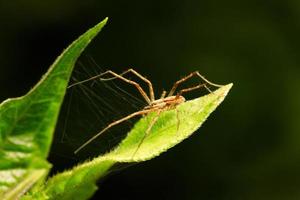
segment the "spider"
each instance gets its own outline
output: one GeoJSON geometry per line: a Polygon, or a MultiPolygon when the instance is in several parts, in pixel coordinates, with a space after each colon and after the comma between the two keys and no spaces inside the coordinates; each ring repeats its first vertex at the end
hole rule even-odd
{"type": "MultiPolygon", "coordinates": [[[[151,81],[146,78],[136,71],[131,68],[122,73],[118,74],[110,70],[82,81],[73,84],[68,87],[69,88],[92,80],[99,79],[102,81],[106,81],[115,79],[119,79],[123,81],[136,87],[138,91],[147,103],[148,105],[142,109],[126,116],[109,124],[103,129],[98,133],[92,137],[73,152],[76,154],[86,146],[106,131],[112,127],[117,125],[131,118],[141,115],[146,115],[153,112],[157,112],[155,116],[150,123],[145,133],[144,138],[148,135],[156,121],[157,121],[161,112],[168,110],[174,109],[181,103],[185,102],[185,98],[181,94],[204,87],[210,92],[211,92],[207,85],[208,84],[212,86],[219,87],[224,86],[217,84],[213,83],[208,80],[197,71],[193,72],[174,83],[172,88],[168,93],[164,90],[161,95],[160,98],[156,99],[151,81]],[[196,76],[203,80],[206,83],[201,83],[195,86],[179,90],[174,96],[174,94],[179,85],[189,79],[196,76]],[[136,76],[147,84],[149,92],[149,96],[141,86],[136,82],[124,77],[127,73],[131,73],[136,76]],[[113,76],[109,78],[102,78],[107,75],[113,76]]],[[[177,123],[177,130],[179,128],[177,123]]],[[[177,120],[178,118],[178,112],[177,114],[177,120]]]]}

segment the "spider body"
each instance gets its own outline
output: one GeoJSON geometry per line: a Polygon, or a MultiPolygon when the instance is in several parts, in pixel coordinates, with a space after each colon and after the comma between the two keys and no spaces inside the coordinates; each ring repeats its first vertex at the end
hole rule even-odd
{"type": "Polygon", "coordinates": [[[144,110],[166,110],[173,109],[178,105],[186,101],[184,97],[180,95],[175,95],[177,96],[173,96],[165,97],[155,100],[149,105],[145,107],[144,106],[144,110]]]}
{"type": "MultiPolygon", "coordinates": [[[[186,76],[175,82],[168,94],[164,91],[159,99],[155,99],[154,91],[152,85],[151,81],[132,69],[129,69],[124,72],[120,74],[118,74],[110,70],[90,78],[86,80],[75,83],[69,86],[69,88],[74,86],[80,84],[96,79],[100,79],[102,81],[107,81],[115,79],[121,80],[129,84],[134,86],[142,96],[148,105],[142,109],[111,123],[87,141],[77,149],[74,153],[76,153],[98,137],[103,133],[112,127],[131,118],[141,115],[146,115],[152,112],[156,112],[157,114],[152,120],[149,125],[144,136],[137,149],[138,149],[141,144],[150,131],[153,126],[158,119],[159,116],[162,111],[176,109],[177,106],[185,101],[185,97],[181,94],[188,92],[201,88],[206,88],[210,93],[211,91],[207,85],[209,85],[217,87],[221,87],[222,85],[215,84],[209,81],[205,78],[197,71],[193,72],[186,76]],[[204,83],[201,83],[195,86],[179,90],[176,95],[174,95],[179,85],[189,79],[196,76],[204,81],[204,83]],[[139,78],[146,83],[147,83],[149,91],[149,96],[141,86],[136,82],[124,77],[127,73],[131,73],[139,78]],[[113,77],[103,78],[103,76],[111,75],[113,77]]],[[[177,113],[177,121],[178,119],[177,131],[179,127],[179,122],[178,111],[177,113]]]]}

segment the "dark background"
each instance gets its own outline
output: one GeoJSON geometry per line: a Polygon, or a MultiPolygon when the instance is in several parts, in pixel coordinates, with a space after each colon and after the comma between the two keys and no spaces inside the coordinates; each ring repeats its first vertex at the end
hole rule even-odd
{"type": "MultiPolygon", "coordinates": [[[[300,38],[300,1],[296,0],[281,1],[277,0],[180,1],[176,0],[156,1],[105,1],[87,0],[83,1],[57,0],[46,1],[30,0],[0,1],[0,6],[0,100],[25,94],[38,80],[64,48],[81,34],[107,16],[111,19],[105,28],[84,53],[84,55],[93,57],[99,66],[119,71],[131,66],[151,79],[156,88],[169,88],[174,81],[191,71],[198,70],[208,78],[218,83],[234,83],[234,87],[225,101],[210,117],[201,129],[195,135],[156,159],[136,165],[109,177],[102,183],[96,197],[106,199],[174,199],[233,200],[300,199],[300,126],[299,122],[300,106],[300,38]]],[[[65,152],[53,145],[53,153],[50,158],[51,162],[58,166],[54,170],[60,170],[71,165],[66,162],[69,158],[75,162],[79,159],[65,156],[65,163],[61,161],[65,152]]],[[[65,150],[71,152],[75,149],[65,150]]]]}

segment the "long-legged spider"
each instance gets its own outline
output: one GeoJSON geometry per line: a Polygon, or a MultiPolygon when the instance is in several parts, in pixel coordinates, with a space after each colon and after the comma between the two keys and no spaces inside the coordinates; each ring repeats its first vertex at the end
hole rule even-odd
{"type": "MultiPolygon", "coordinates": [[[[92,80],[99,79],[105,81],[116,79],[122,80],[136,87],[139,92],[146,101],[148,105],[142,109],[120,119],[113,122],[108,125],[98,133],[88,140],[73,152],[76,154],[87,145],[98,137],[103,133],[112,127],[125,121],[136,116],[143,115],[153,112],[157,112],[157,115],[153,118],[148,127],[145,134],[144,139],[148,135],[159,116],[162,111],[174,109],[177,106],[185,101],[185,98],[181,95],[184,93],[204,87],[210,92],[211,91],[206,84],[217,87],[223,86],[218,84],[213,83],[208,80],[197,71],[193,72],[186,76],[175,82],[168,94],[167,95],[167,91],[163,91],[159,99],[155,99],[155,96],[152,84],[149,80],[134,70],[130,68],[122,73],[118,74],[110,70],[85,80],[72,84],[67,88],[70,88],[76,85],[84,83],[92,80]],[[206,83],[201,83],[195,86],[179,90],[175,96],[174,94],[179,85],[194,76],[196,76],[203,80],[206,83]],[[128,79],[124,77],[124,75],[130,73],[135,75],[143,81],[148,84],[149,96],[140,85],[136,82],[128,79]],[[101,78],[108,74],[113,76],[109,78],[101,78]]],[[[177,131],[179,126],[177,125],[177,131]]]]}

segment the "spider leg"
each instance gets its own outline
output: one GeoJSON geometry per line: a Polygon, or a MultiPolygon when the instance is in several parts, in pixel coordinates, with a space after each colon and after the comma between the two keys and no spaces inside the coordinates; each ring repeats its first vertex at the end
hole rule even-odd
{"type": "Polygon", "coordinates": [[[151,101],[146,93],[139,84],[134,81],[132,81],[110,70],[109,70],[105,72],[90,78],[83,81],[78,82],[71,85],[67,88],[70,88],[76,85],[84,83],[95,79],[105,80],[107,79],[101,79],[102,76],[109,74],[113,75],[114,77],[122,80],[130,84],[135,86],[146,101],[149,104],[151,104],[151,101]]]}
{"type": "Polygon", "coordinates": [[[177,95],[182,95],[184,93],[192,91],[203,87],[207,89],[211,94],[213,92],[205,85],[207,84],[198,84],[198,85],[188,88],[183,89],[179,91],[177,95]]]}
{"type": "Polygon", "coordinates": [[[132,158],[134,157],[142,144],[147,136],[148,136],[152,128],[157,121],[160,115],[161,111],[162,110],[158,110],[155,117],[152,119],[143,137],[139,143],[138,146],[132,156],[132,158]]]}
{"type": "MultiPolygon", "coordinates": [[[[118,75],[123,76],[131,72],[132,73],[142,80],[148,84],[150,97],[151,102],[155,100],[155,97],[153,87],[151,81],[149,80],[145,77],[133,69],[131,68],[129,69],[128,69],[120,74],[118,75]]],[[[100,80],[102,80],[106,81],[115,79],[118,77],[114,76],[116,77],[108,78],[103,78],[100,80]]]]}
{"type": "Polygon", "coordinates": [[[196,71],[194,72],[193,72],[186,76],[174,83],[174,84],[168,95],[168,96],[172,96],[176,90],[178,86],[182,83],[195,76],[196,76],[200,77],[203,81],[210,85],[217,87],[222,87],[223,85],[216,84],[211,82],[208,80],[197,71],[196,71]]]}
{"type": "Polygon", "coordinates": [[[76,154],[87,145],[90,143],[106,131],[112,127],[125,121],[133,117],[140,115],[146,114],[152,111],[153,110],[140,110],[142,111],[138,111],[131,114],[125,117],[113,122],[107,126],[98,133],[88,140],[78,148],[74,151],[74,154],[76,154]]]}

